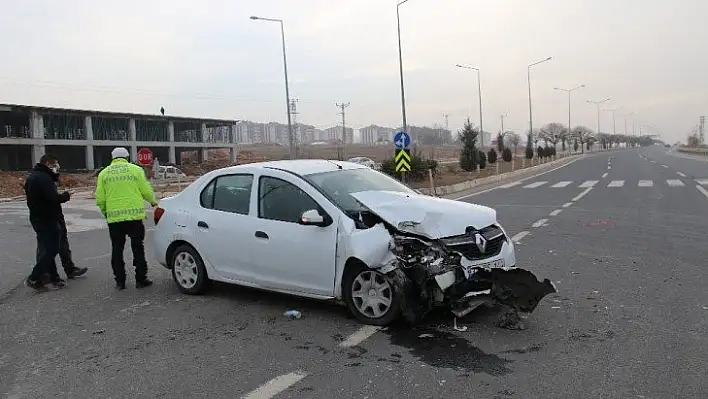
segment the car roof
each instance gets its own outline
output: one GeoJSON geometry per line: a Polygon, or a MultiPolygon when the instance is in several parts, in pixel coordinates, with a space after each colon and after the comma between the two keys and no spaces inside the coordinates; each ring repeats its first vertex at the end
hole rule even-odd
{"type": "Polygon", "coordinates": [[[356,163],[344,161],[319,159],[300,159],[296,160],[290,160],[270,161],[244,164],[218,169],[223,173],[237,173],[244,170],[256,168],[265,168],[285,170],[302,176],[320,173],[335,171],[341,169],[347,170],[352,169],[362,169],[367,167],[356,163]]]}

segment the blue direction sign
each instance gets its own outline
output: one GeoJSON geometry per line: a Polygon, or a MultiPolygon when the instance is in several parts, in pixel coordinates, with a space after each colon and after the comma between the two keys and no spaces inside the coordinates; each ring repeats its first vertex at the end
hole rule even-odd
{"type": "Polygon", "coordinates": [[[394,137],[394,143],[395,147],[399,149],[408,148],[411,142],[411,140],[410,135],[403,131],[399,131],[401,132],[396,133],[394,137]]]}

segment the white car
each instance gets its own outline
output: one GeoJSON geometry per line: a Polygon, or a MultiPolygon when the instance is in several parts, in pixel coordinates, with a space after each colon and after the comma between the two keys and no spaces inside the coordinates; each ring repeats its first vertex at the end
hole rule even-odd
{"type": "Polygon", "coordinates": [[[386,326],[403,315],[411,323],[417,322],[436,305],[446,305],[459,317],[485,302],[495,301],[529,313],[545,295],[556,290],[549,281],[540,282],[528,271],[517,269],[513,243],[496,219],[496,211],[488,207],[422,195],[382,173],[354,163],[323,160],[289,160],[246,164],[222,168],[203,175],[178,194],[161,200],[154,212],[155,230],[153,237],[157,260],[170,270],[179,289],[186,294],[200,294],[212,280],[319,299],[342,301],[362,323],[386,326]]]}
{"type": "Polygon", "coordinates": [[[365,157],[355,157],[350,159],[346,161],[362,165],[369,167],[373,169],[376,169],[376,164],[372,159],[365,157]]]}
{"type": "Polygon", "coordinates": [[[188,176],[184,173],[179,169],[173,166],[159,166],[157,171],[156,178],[165,179],[184,179],[188,176]]]}

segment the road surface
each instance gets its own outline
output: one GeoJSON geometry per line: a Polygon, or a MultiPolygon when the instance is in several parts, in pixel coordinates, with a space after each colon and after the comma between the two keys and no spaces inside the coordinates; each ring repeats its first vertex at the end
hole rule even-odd
{"type": "Polygon", "coordinates": [[[156,285],[137,291],[129,278],[128,290],[115,292],[110,271],[108,234],[90,200],[73,203],[67,211],[75,260],[90,269],[86,277],[71,281],[65,290],[37,294],[19,284],[28,271],[36,249],[22,203],[1,204],[2,244],[6,258],[0,274],[0,394],[9,397],[243,397],[371,398],[416,397],[553,398],[584,397],[640,398],[708,396],[708,317],[706,223],[708,211],[708,163],[672,155],[659,146],[590,155],[561,168],[517,183],[507,183],[462,200],[496,207],[501,222],[518,243],[517,264],[554,281],[560,293],[546,297],[526,322],[526,331],[512,331],[494,327],[495,311],[479,310],[458,321],[467,331],[454,331],[452,318],[446,314],[433,315],[422,327],[377,330],[357,323],[342,307],[221,284],[204,296],[181,296],[165,270],[152,265],[149,274],[156,285]],[[290,308],[302,311],[303,319],[289,321],[281,314],[290,308]]]}

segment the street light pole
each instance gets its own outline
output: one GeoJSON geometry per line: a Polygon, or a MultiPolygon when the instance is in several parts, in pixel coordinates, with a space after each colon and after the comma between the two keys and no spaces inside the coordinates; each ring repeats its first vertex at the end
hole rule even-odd
{"type": "Polygon", "coordinates": [[[264,18],[256,16],[251,16],[250,19],[271,22],[276,22],[280,24],[281,32],[282,47],[284,68],[285,89],[288,132],[289,150],[291,159],[296,159],[297,155],[296,153],[295,144],[292,126],[291,115],[289,89],[289,83],[287,66],[286,45],[284,31],[284,25],[282,19],[264,18]]]}
{"type": "Polygon", "coordinates": [[[479,68],[468,66],[457,64],[456,66],[460,68],[475,70],[477,72],[478,82],[478,99],[479,103],[480,131],[480,148],[484,148],[484,141],[483,118],[482,106],[481,83],[481,76],[479,68]]]}
{"type": "Polygon", "coordinates": [[[622,115],[624,119],[624,134],[626,137],[627,133],[627,117],[632,115],[635,113],[633,112],[632,112],[628,114],[622,114],[622,115]]]}
{"type": "Polygon", "coordinates": [[[533,134],[533,127],[532,108],[531,85],[531,67],[550,60],[552,59],[552,57],[548,57],[545,59],[528,65],[527,70],[528,88],[529,110],[529,134],[533,134]]]}
{"type": "Polygon", "coordinates": [[[600,109],[600,105],[610,100],[612,98],[610,97],[600,101],[596,101],[586,100],[588,103],[595,104],[597,107],[597,134],[601,133],[601,127],[600,122],[601,118],[600,113],[601,115],[600,109]]]}
{"type": "Polygon", "coordinates": [[[586,87],[585,86],[585,84],[584,84],[568,89],[560,88],[556,87],[555,90],[563,91],[567,92],[568,96],[568,135],[570,135],[571,129],[572,131],[571,119],[571,93],[575,90],[586,87]]]}
{"type": "MultiPolygon", "coordinates": [[[[398,45],[399,61],[400,86],[401,88],[401,101],[402,113],[403,131],[409,134],[408,129],[406,114],[405,96],[404,85],[403,71],[402,56],[401,35],[400,20],[400,14],[399,10],[401,5],[407,2],[409,0],[403,0],[397,4],[396,14],[397,18],[398,45]]],[[[416,148],[415,140],[411,137],[413,144],[414,148],[416,148]]]]}
{"type": "Polygon", "coordinates": [[[622,108],[620,107],[617,108],[608,110],[605,110],[611,112],[612,112],[613,120],[613,135],[616,135],[616,111],[622,108]]]}

